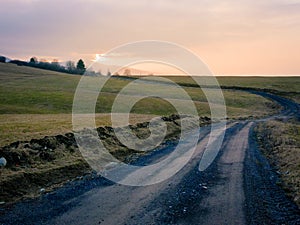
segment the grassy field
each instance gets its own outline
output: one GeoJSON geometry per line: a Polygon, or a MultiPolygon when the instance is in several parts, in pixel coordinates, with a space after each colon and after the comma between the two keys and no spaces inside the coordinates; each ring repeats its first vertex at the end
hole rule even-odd
{"type": "MultiPolygon", "coordinates": [[[[264,89],[266,90],[273,91],[277,94],[284,96],[282,97],[287,97],[292,99],[299,103],[300,103],[300,76],[288,77],[247,77],[249,76],[242,77],[238,77],[219,76],[217,79],[220,85],[224,87],[244,87],[264,89]]],[[[182,77],[176,76],[178,77],[168,77],[178,83],[188,85],[192,83],[196,84],[191,78],[187,77],[182,77]]]]}
{"type": "MultiPolygon", "coordinates": [[[[74,93],[81,76],[62,74],[50,71],[36,69],[34,68],[24,67],[8,64],[0,64],[0,114],[41,114],[64,113],[71,113],[74,93]]],[[[227,106],[233,109],[228,111],[234,113],[235,108],[239,112],[240,116],[247,116],[252,114],[253,108],[259,111],[267,102],[260,97],[242,92],[224,91],[224,94],[227,106]]],[[[98,104],[96,110],[97,113],[106,113],[110,112],[112,103],[114,99],[121,89],[128,84],[131,80],[114,78],[109,80],[104,87],[98,100],[98,104]]],[[[142,101],[135,106],[132,113],[164,115],[174,113],[174,109],[166,102],[156,98],[149,98],[145,101],[142,101]],[[149,107],[144,106],[149,105],[149,107]]],[[[201,114],[205,113],[209,114],[209,110],[207,106],[205,97],[199,88],[187,87],[183,87],[196,103],[204,104],[201,114]]],[[[97,78],[90,78],[92,83],[97,78]]],[[[143,84],[143,89],[147,86],[143,84]]],[[[168,87],[165,92],[169,92],[168,87]]],[[[197,109],[201,110],[199,105],[197,109]]]]}
{"type": "MultiPolygon", "coordinates": [[[[33,68],[0,63],[0,146],[4,145],[17,140],[23,140],[70,131],[72,129],[70,112],[72,112],[73,97],[80,78],[78,75],[71,75],[33,68]]],[[[262,116],[274,112],[275,105],[271,102],[261,97],[243,92],[224,90],[224,95],[227,108],[227,113],[229,118],[242,118],[252,116],[262,116]]],[[[131,80],[116,78],[112,78],[104,86],[96,106],[97,119],[97,125],[109,125],[110,121],[106,113],[110,112],[113,101],[121,89],[128,84],[131,80]]],[[[158,98],[147,98],[138,102],[131,111],[133,123],[148,120],[156,115],[169,115],[175,112],[175,108],[166,101],[158,98]]],[[[200,116],[210,116],[210,108],[203,93],[199,88],[189,87],[184,87],[185,91],[190,95],[196,106],[200,116]]],[[[143,85],[143,88],[154,89],[151,85],[143,85]]],[[[170,92],[170,87],[165,88],[165,93],[170,92]]],[[[98,78],[89,78],[92,83],[98,78]]],[[[177,78],[179,83],[183,81],[183,78],[177,78]]]]}
{"type": "Polygon", "coordinates": [[[296,121],[286,122],[272,120],[274,121],[267,121],[269,122],[260,123],[256,129],[256,132],[258,140],[264,153],[268,158],[273,166],[277,169],[280,176],[283,182],[281,185],[286,191],[286,192],[298,205],[300,208],[300,176],[299,178],[300,170],[300,123],[296,121]]]}

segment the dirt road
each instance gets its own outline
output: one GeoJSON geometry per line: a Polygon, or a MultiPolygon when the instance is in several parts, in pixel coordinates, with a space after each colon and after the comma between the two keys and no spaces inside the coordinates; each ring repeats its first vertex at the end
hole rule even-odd
{"type": "MultiPolygon", "coordinates": [[[[252,129],[256,121],[239,121],[228,124],[224,141],[221,150],[212,164],[205,171],[199,172],[199,164],[208,141],[209,127],[202,128],[198,146],[192,158],[185,167],[172,177],[161,183],[143,187],[135,187],[116,184],[96,175],[85,177],[81,180],[70,183],[64,187],[52,193],[46,194],[35,200],[29,200],[15,205],[11,208],[2,210],[1,224],[72,224],[76,225],[83,224],[91,225],[96,224],[211,224],[300,224],[300,214],[295,204],[285,197],[284,193],[276,184],[276,175],[272,170],[266,160],[260,153],[252,136],[252,129]]],[[[299,106],[289,101],[279,97],[267,94],[261,94],[266,97],[271,98],[284,106],[284,110],[279,116],[286,118],[299,113],[299,106]]],[[[174,149],[174,144],[170,143],[166,147],[140,159],[137,163],[142,165],[156,162],[174,149]]]]}

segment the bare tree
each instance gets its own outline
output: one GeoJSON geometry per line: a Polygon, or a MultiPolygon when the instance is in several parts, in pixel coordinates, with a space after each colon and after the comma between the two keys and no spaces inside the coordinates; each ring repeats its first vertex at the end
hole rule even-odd
{"type": "Polygon", "coordinates": [[[126,70],[125,68],[124,75],[126,76],[130,76],[131,74],[131,70],[127,68],[126,70]]]}
{"type": "Polygon", "coordinates": [[[76,70],[75,63],[72,61],[67,61],[66,64],[66,68],[69,73],[74,73],[76,70]]]}

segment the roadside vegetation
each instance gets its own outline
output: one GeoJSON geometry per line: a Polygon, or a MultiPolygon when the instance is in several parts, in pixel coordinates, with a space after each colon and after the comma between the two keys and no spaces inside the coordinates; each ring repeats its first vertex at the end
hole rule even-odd
{"type": "Polygon", "coordinates": [[[300,143],[300,125],[299,121],[285,121],[273,120],[266,122],[261,122],[256,128],[256,134],[257,138],[262,150],[265,155],[269,160],[271,164],[277,171],[282,181],[279,185],[281,185],[286,192],[289,197],[297,203],[300,209],[300,143]]]}

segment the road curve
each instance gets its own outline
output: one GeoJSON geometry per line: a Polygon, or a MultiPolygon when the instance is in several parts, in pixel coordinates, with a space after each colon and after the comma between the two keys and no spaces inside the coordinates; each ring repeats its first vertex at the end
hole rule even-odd
{"type": "MultiPolygon", "coordinates": [[[[210,128],[206,127],[202,128],[198,146],[192,158],[185,167],[172,177],[161,183],[143,187],[135,187],[116,184],[95,175],[86,177],[82,180],[72,182],[52,193],[46,194],[37,199],[19,203],[3,211],[0,224],[45,224],[49,225],[55,224],[59,225],[68,224],[78,225],[85,224],[89,225],[98,224],[209,224],[264,224],[266,220],[271,224],[277,224],[284,218],[288,225],[300,223],[300,215],[293,203],[286,199],[283,192],[276,192],[277,195],[283,195],[281,203],[286,205],[287,211],[282,213],[282,217],[277,220],[272,220],[264,218],[274,214],[276,210],[264,211],[263,207],[258,207],[259,211],[255,210],[255,204],[260,205],[265,196],[263,192],[257,192],[257,185],[267,183],[263,179],[256,180],[255,176],[263,176],[257,171],[259,165],[254,164],[257,156],[262,157],[257,149],[252,138],[252,128],[256,121],[238,121],[227,125],[225,138],[220,151],[213,163],[205,171],[200,172],[198,167],[208,141],[210,128]],[[256,215],[251,220],[251,213],[256,215]]],[[[256,93],[272,99],[284,106],[284,111],[279,116],[292,116],[299,112],[299,106],[280,97],[262,93],[256,93]]],[[[157,161],[172,150],[173,144],[171,143],[166,148],[140,159],[140,163],[152,163],[157,161]]],[[[271,191],[277,190],[273,183],[268,183],[271,191]]],[[[272,206],[272,198],[268,198],[268,204],[272,206]]],[[[281,210],[285,208],[281,206],[281,210]]]]}

